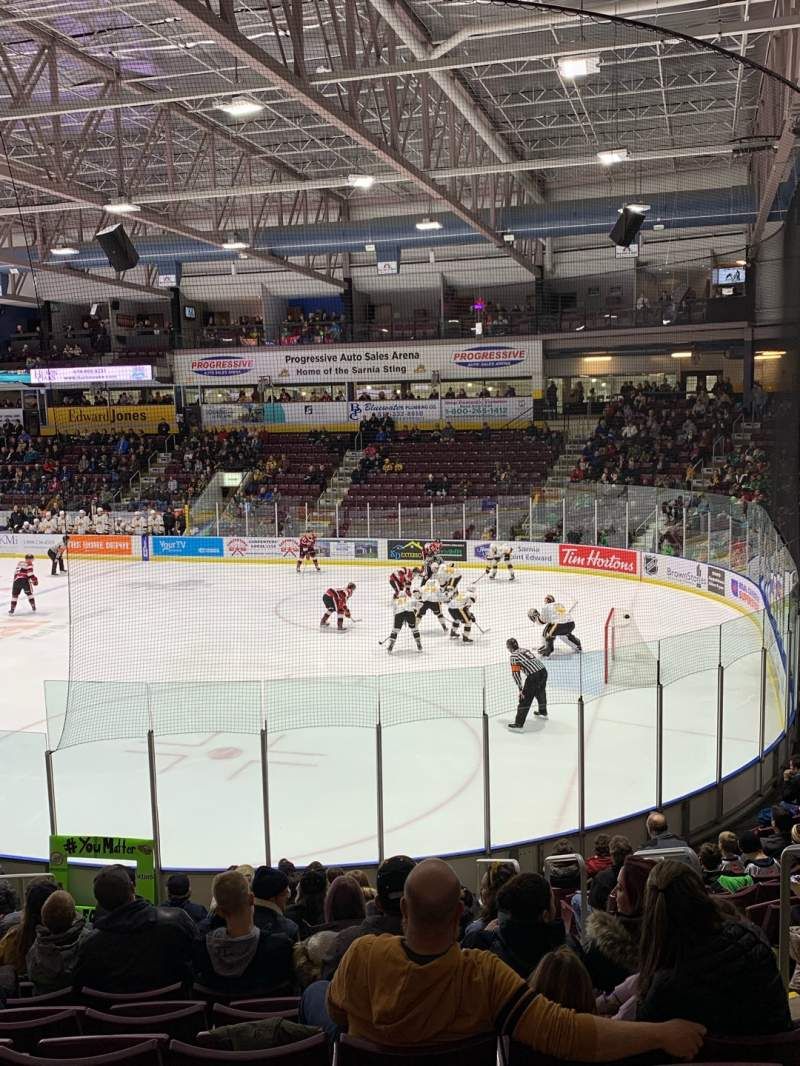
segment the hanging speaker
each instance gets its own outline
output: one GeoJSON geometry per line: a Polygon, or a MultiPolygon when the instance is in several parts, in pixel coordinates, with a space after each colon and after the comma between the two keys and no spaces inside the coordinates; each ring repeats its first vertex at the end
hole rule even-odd
{"type": "Polygon", "coordinates": [[[125,231],[121,222],[100,231],[96,235],[96,239],[105,253],[111,267],[117,271],[126,271],[136,266],[139,260],[139,256],[134,246],[125,231]]]}
{"type": "Polygon", "coordinates": [[[646,212],[644,205],[625,205],[621,212],[609,235],[611,241],[616,245],[622,247],[627,247],[633,244],[642,226],[646,212]]]}

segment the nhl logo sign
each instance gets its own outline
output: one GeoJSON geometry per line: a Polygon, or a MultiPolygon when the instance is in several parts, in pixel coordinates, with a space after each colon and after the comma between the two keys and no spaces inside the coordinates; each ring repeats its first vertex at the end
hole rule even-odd
{"type": "Polygon", "coordinates": [[[644,554],[643,563],[644,571],[647,576],[653,577],[657,575],[658,571],[658,559],[656,556],[644,554]]]}

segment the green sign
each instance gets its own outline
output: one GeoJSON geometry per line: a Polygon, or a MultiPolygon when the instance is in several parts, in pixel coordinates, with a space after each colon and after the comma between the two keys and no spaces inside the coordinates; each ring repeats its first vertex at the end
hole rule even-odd
{"type": "Polygon", "coordinates": [[[58,835],[49,837],[49,871],[62,888],[69,891],[70,861],[102,859],[136,864],[136,894],[153,903],[157,903],[153,840],[133,838],[73,835],[65,836],[58,835]]]}

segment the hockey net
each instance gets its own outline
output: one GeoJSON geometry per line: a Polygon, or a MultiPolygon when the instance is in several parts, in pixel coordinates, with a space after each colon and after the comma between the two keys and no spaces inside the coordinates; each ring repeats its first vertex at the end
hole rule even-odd
{"type": "Polygon", "coordinates": [[[636,625],[635,616],[628,608],[612,607],[606,619],[604,629],[604,680],[607,685],[626,688],[653,686],[657,679],[657,657],[636,625]]]}

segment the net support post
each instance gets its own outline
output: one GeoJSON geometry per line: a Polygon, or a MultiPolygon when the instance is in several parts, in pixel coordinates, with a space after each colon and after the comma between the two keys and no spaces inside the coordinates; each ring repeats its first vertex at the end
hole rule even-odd
{"type": "Polygon", "coordinates": [[[482,694],[482,749],[483,793],[484,837],[484,851],[487,856],[491,854],[491,808],[490,785],[490,758],[489,735],[489,720],[486,710],[486,698],[485,675],[484,671],[482,694]]]}
{"type": "Polygon", "coordinates": [[[723,755],[724,739],[723,735],[724,713],[724,666],[720,663],[717,670],[717,711],[716,734],[715,771],[715,780],[717,787],[717,817],[721,819],[723,804],[722,788],[723,764],[723,755]]]}
{"type": "Polygon", "coordinates": [[[260,755],[261,767],[262,801],[264,832],[265,862],[266,866],[272,866],[271,855],[271,842],[269,808],[269,801],[268,736],[266,722],[260,730],[260,755]]]}
{"type": "Polygon", "coordinates": [[[594,528],[594,544],[598,544],[598,536],[599,532],[598,525],[598,500],[596,496],[594,502],[594,512],[593,516],[594,528]]]}
{"type": "Polygon", "coordinates": [[[625,548],[628,549],[630,545],[630,503],[628,499],[626,499],[625,504],[625,548]]]}
{"type": "Polygon", "coordinates": [[[467,528],[466,521],[466,504],[462,501],[462,538],[466,541],[466,532],[467,528]]]}
{"type": "Polygon", "coordinates": [[[309,513],[307,500],[304,505],[304,529],[308,530],[309,513]]]}
{"type": "Polygon", "coordinates": [[[578,774],[577,778],[578,788],[578,828],[582,848],[586,824],[585,814],[586,806],[585,727],[585,704],[582,694],[578,699],[578,774]]]}
{"type": "Polygon", "coordinates": [[[54,778],[53,759],[53,751],[49,749],[45,751],[45,763],[50,835],[57,835],[57,819],[56,798],[54,778]]]}
{"type": "Polygon", "coordinates": [[[278,537],[279,535],[279,528],[278,507],[277,500],[274,503],[274,520],[275,536],[278,537]]]}
{"type": "Polygon", "coordinates": [[[766,701],[767,673],[767,649],[762,646],[760,654],[760,684],[759,717],[758,749],[759,759],[759,768],[758,772],[759,792],[763,792],[764,786],[764,764],[763,759],[765,743],[766,701]]]}
{"type": "Polygon", "coordinates": [[[336,538],[339,539],[340,535],[340,512],[339,505],[340,504],[336,503],[335,508],[335,528],[336,538]]]}
{"type": "Polygon", "coordinates": [[[370,507],[370,503],[368,500],[366,503],[366,537],[370,539],[371,533],[371,522],[370,507]]]}
{"type": "Polygon", "coordinates": [[[430,516],[430,539],[433,540],[434,538],[434,505],[432,499],[429,506],[430,516]]]}
{"type": "Polygon", "coordinates": [[[383,862],[385,856],[384,839],[384,792],[383,769],[382,727],[380,719],[380,708],[376,725],[376,798],[378,859],[379,863],[383,862]]]}
{"type": "Polygon", "coordinates": [[[496,502],[495,507],[495,538],[499,540],[501,536],[500,531],[500,519],[499,502],[496,502]]]}
{"type": "Polygon", "coordinates": [[[686,558],[686,542],[687,520],[687,509],[685,505],[682,510],[682,556],[686,558]]]}
{"type": "Polygon", "coordinates": [[[664,737],[663,696],[663,685],[661,681],[660,662],[660,641],[659,644],[659,655],[656,665],[657,672],[656,677],[656,808],[661,809],[663,805],[663,771],[664,737]]]}
{"type": "Polygon", "coordinates": [[[566,543],[566,494],[562,496],[562,530],[560,539],[562,543],[566,543]]]}
{"type": "MultiPolygon", "coordinates": [[[[528,539],[529,541],[533,539],[533,500],[532,496],[529,496],[528,518],[529,522],[529,527],[528,532],[529,534],[528,539]]],[[[466,539],[466,536],[463,538],[466,539]]]]}
{"type": "Polygon", "coordinates": [[[708,524],[707,529],[707,557],[706,562],[711,563],[711,538],[712,516],[709,508],[707,515],[708,524]]]}
{"type": "Polygon", "coordinates": [[[220,521],[219,504],[217,501],[215,504],[215,527],[216,535],[219,536],[220,532],[220,521]]]}
{"type": "Polygon", "coordinates": [[[160,844],[160,828],[158,804],[157,783],[156,749],[153,729],[149,728],[147,734],[148,775],[152,831],[156,888],[157,893],[159,889],[159,880],[162,868],[160,844]]]}
{"type": "Polygon", "coordinates": [[[402,516],[401,518],[402,507],[400,502],[398,499],[397,510],[397,534],[398,538],[402,538],[402,516]]]}
{"type": "Polygon", "coordinates": [[[728,519],[728,547],[727,556],[728,566],[732,568],[732,555],[733,533],[733,516],[729,512],[728,519]]]}

